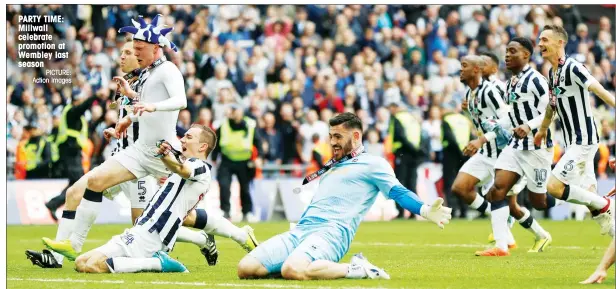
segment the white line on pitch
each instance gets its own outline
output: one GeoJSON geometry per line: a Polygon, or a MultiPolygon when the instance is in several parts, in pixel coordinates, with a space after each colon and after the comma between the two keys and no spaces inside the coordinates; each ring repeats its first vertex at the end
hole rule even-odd
{"type": "MultiPolygon", "coordinates": [[[[397,247],[437,247],[470,248],[476,248],[481,246],[485,244],[442,244],[434,243],[436,244],[427,243],[423,244],[405,243],[397,243],[375,242],[353,242],[352,245],[363,246],[383,246],[388,247],[386,246],[397,247]]],[[[560,249],[574,250],[578,250],[586,248],[593,248],[591,247],[567,246],[551,246],[551,248],[560,249]]]]}
{"type": "Polygon", "coordinates": [[[126,282],[123,280],[97,280],[75,279],[65,278],[67,279],[52,279],[30,278],[7,278],[7,281],[25,281],[46,282],[69,283],[100,283],[123,284],[127,285],[136,284],[159,285],[174,285],[187,286],[210,287],[248,287],[271,288],[296,288],[325,289],[332,289],[336,288],[347,289],[367,289],[371,288],[376,289],[385,289],[382,287],[360,287],[362,286],[344,287],[312,286],[285,284],[261,283],[250,283],[252,284],[244,283],[216,283],[194,282],[184,282],[162,281],[144,281],[126,282]]]}

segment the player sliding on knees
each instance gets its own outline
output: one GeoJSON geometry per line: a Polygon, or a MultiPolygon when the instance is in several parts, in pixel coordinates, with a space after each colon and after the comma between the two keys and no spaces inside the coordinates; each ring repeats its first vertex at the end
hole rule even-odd
{"type": "MultiPolygon", "coordinates": [[[[186,98],[182,74],[176,66],[164,58],[162,48],[168,46],[177,52],[177,47],[164,36],[173,29],[161,27],[162,23],[156,15],[151,24],[147,24],[140,16],[139,22],[133,21],[136,27],[124,27],[119,31],[135,34],[133,40],[134,55],[140,68],[140,72],[133,89],[126,79],[116,77],[115,80],[120,81],[124,95],[136,102],[133,106],[133,113],[120,120],[115,129],[116,137],[124,136],[129,126],[134,123],[139,125],[138,133],[139,137],[134,143],[85,175],[74,185],[68,189],[66,202],[55,240],[43,237],[43,244],[54,252],[45,251],[41,252],[27,251],[28,258],[36,265],[47,268],[58,268],[62,266],[64,256],[72,261],[78,256],[89,231],[98,214],[102,200],[102,192],[119,184],[151,175],[158,179],[166,177],[171,173],[155,155],[157,150],[156,142],[161,139],[167,139],[173,147],[178,147],[175,124],[178,118],[178,111],[186,106],[186,98]]],[[[216,252],[202,245],[208,242],[204,234],[180,227],[178,240],[192,242],[199,245],[209,264],[216,263],[216,252]]],[[[245,240],[243,247],[249,250],[255,246],[251,228],[246,227],[241,235],[237,232],[231,235],[235,241],[245,240]]],[[[228,227],[222,219],[218,225],[214,215],[208,221],[209,225],[228,227]]]]}
{"type": "Polygon", "coordinates": [[[426,205],[412,192],[402,186],[396,178],[392,168],[385,159],[365,153],[362,144],[362,122],[355,114],[343,113],[329,120],[330,130],[330,143],[333,150],[333,157],[322,170],[305,178],[304,184],[320,176],[318,190],[296,226],[291,230],[269,239],[243,258],[238,265],[238,278],[259,278],[281,274],[283,278],[295,280],[353,278],[390,279],[384,270],[373,265],[360,253],[353,256],[348,264],[337,263],[347,252],[362,219],[375,201],[379,191],[387,197],[395,200],[404,208],[433,222],[442,228],[449,223],[452,209],[442,206],[443,201],[440,197],[431,205],[426,205]]]}
{"type": "Polygon", "coordinates": [[[540,35],[539,44],[541,55],[544,59],[552,64],[549,76],[549,83],[550,101],[543,121],[534,137],[534,144],[538,145],[546,141],[549,136],[548,129],[556,112],[563,125],[563,135],[567,149],[553,170],[547,183],[547,192],[556,198],[572,203],[584,205],[589,208],[593,217],[601,227],[601,234],[608,234],[614,238],[614,202],[607,198],[601,197],[596,194],[596,187],[597,183],[594,170],[594,158],[598,147],[599,137],[590,101],[590,91],[598,96],[609,106],[614,107],[616,100],[590,73],[584,65],[565,55],[565,46],[568,40],[567,32],[561,27],[553,25],[546,25],[540,35]]]}
{"type": "Polygon", "coordinates": [[[541,227],[526,208],[522,208],[516,203],[512,206],[513,197],[509,192],[521,179],[525,179],[525,185],[529,192],[529,198],[533,207],[539,210],[549,209],[561,203],[550,196],[546,196],[547,174],[551,164],[553,155],[551,138],[544,145],[533,145],[533,136],[543,119],[549,99],[547,81],[538,71],[530,67],[529,63],[533,48],[531,40],[527,38],[513,38],[506,48],[506,66],[513,74],[506,86],[506,94],[510,109],[507,115],[496,122],[488,121],[482,124],[487,127],[493,127],[495,134],[501,134],[513,128],[514,136],[507,146],[499,156],[495,166],[495,175],[494,182],[487,195],[491,203],[491,216],[495,246],[486,250],[476,252],[477,256],[509,256],[508,236],[506,231],[501,228],[506,225],[509,214],[513,215],[523,227],[527,228],[535,234],[535,243],[529,252],[542,252],[549,246],[552,241],[551,235],[541,227]]]}
{"type": "Polygon", "coordinates": [[[123,234],[114,236],[109,242],[102,246],[79,256],[76,260],[76,268],[77,272],[94,273],[129,273],[146,271],[165,272],[189,272],[184,265],[168,256],[165,252],[172,250],[177,238],[177,233],[187,215],[198,203],[209,189],[211,181],[210,165],[205,162],[207,156],[216,145],[216,134],[209,128],[198,125],[193,125],[181,140],[183,155],[178,156],[174,155],[172,146],[166,141],[160,143],[158,152],[165,167],[169,169],[172,173],[158,191],[154,194],[153,198],[132,228],[126,230],[123,234]]]}

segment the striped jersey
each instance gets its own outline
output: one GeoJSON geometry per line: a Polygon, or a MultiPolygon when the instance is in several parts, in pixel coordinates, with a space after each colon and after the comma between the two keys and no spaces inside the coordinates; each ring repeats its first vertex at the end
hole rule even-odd
{"type": "MultiPolygon", "coordinates": [[[[127,148],[130,144],[131,145],[135,143],[139,136],[139,122],[132,122],[130,126],[128,127],[126,132],[126,136],[122,138],[117,140],[116,144],[116,148],[113,149],[112,155],[127,148]]],[[[118,103],[119,113],[119,119],[122,119],[130,113],[132,113],[132,107],[134,100],[126,96],[123,95],[115,101],[118,103]]],[[[136,90],[137,81],[133,81],[130,85],[131,89],[136,90]]]]}
{"type": "Polygon", "coordinates": [[[488,81],[495,85],[497,90],[501,96],[504,98],[506,103],[506,98],[505,100],[506,95],[505,90],[506,92],[506,84],[500,80],[497,76],[497,74],[492,74],[494,75],[489,76],[488,81]]]}
{"type": "MultiPolygon", "coordinates": [[[[506,105],[498,90],[494,84],[482,78],[477,88],[473,89],[469,88],[465,94],[465,98],[468,103],[468,109],[471,115],[473,123],[478,131],[485,135],[486,132],[481,125],[482,121],[492,119],[499,119],[499,110],[505,107],[506,105]]],[[[483,154],[490,158],[497,158],[501,151],[497,147],[495,139],[484,144],[479,153],[483,154]]]]}
{"type": "Polygon", "coordinates": [[[520,150],[535,150],[553,147],[551,131],[548,128],[547,137],[547,141],[540,146],[534,145],[534,135],[542,123],[549,100],[549,87],[546,79],[541,73],[527,65],[518,75],[514,75],[506,84],[506,100],[510,105],[510,110],[508,114],[509,119],[513,128],[527,123],[532,131],[523,139],[512,137],[509,144],[512,148],[520,150]]]}
{"type": "Polygon", "coordinates": [[[563,135],[566,147],[573,144],[582,145],[588,145],[597,144],[599,140],[598,132],[590,103],[590,94],[588,87],[596,80],[582,64],[572,58],[567,57],[557,70],[551,69],[549,81],[553,92],[556,97],[551,100],[551,104],[556,111],[562,123],[563,135]]]}
{"type": "Polygon", "coordinates": [[[172,174],[160,188],[152,198],[140,217],[136,220],[134,229],[143,231],[144,233],[157,234],[162,244],[170,251],[173,247],[176,240],[178,230],[186,216],[200,202],[204,195],[209,189],[211,181],[211,165],[207,164],[204,160],[194,158],[190,158],[184,164],[189,166],[191,173],[190,177],[186,179],[177,174],[172,174]]]}

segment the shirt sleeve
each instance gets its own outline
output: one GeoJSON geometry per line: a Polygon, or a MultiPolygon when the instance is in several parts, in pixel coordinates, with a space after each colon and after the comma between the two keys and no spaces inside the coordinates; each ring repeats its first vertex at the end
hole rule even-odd
{"type": "Polygon", "coordinates": [[[583,65],[579,63],[574,62],[571,66],[571,73],[572,80],[581,85],[586,89],[588,89],[591,84],[596,80],[590,73],[587,68],[583,65]]]}
{"type": "Polygon", "coordinates": [[[375,165],[371,175],[368,176],[369,180],[373,182],[373,183],[387,199],[391,199],[390,194],[392,188],[396,186],[401,186],[400,182],[399,182],[394,173],[394,171],[390,164],[383,158],[378,158],[378,161],[375,165]]]}
{"type": "Polygon", "coordinates": [[[499,116],[503,116],[507,114],[509,110],[509,106],[505,104],[503,99],[496,88],[496,86],[493,87],[487,91],[486,96],[486,101],[488,104],[488,106],[492,108],[499,116]]]}
{"type": "Polygon", "coordinates": [[[171,98],[155,103],[156,109],[158,111],[172,111],[181,109],[186,108],[187,104],[187,100],[186,93],[184,87],[184,81],[182,76],[179,70],[175,67],[163,78],[163,83],[170,97],[171,98]]]}
{"type": "Polygon", "coordinates": [[[539,100],[538,105],[536,108],[540,114],[535,117],[527,122],[527,123],[532,130],[536,129],[540,126],[543,121],[545,114],[546,108],[549,101],[549,89],[548,84],[546,79],[541,77],[536,77],[532,79],[532,84],[531,91],[539,100]]]}
{"type": "Polygon", "coordinates": [[[210,168],[209,165],[201,160],[194,158],[189,158],[185,163],[186,166],[188,166],[191,173],[188,179],[192,181],[209,181],[211,178],[210,168]]]}

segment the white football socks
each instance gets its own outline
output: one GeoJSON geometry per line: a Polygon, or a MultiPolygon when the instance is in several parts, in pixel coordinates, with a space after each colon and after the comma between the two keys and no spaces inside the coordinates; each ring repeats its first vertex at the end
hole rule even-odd
{"type": "MultiPolygon", "coordinates": [[[[74,228],[75,224],[75,211],[71,211],[72,218],[66,218],[65,215],[69,212],[64,210],[63,216],[60,220],[58,227],[56,236],[55,240],[60,241],[65,240],[69,238],[74,228]]],[[[55,252],[52,250],[50,250],[56,260],[59,264],[63,264],[64,256],[55,252]]]]}
{"type": "Polygon", "coordinates": [[[508,244],[509,235],[507,231],[511,231],[507,225],[507,220],[510,213],[509,206],[506,205],[502,207],[492,211],[491,220],[494,238],[496,242],[496,247],[508,252],[508,244]]]}
{"type": "Polygon", "coordinates": [[[569,191],[567,195],[567,187],[565,188],[565,192],[563,195],[563,199],[568,202],[587,206],[595,210],[600,210],[604,208],[608,203],[606,199],[590,191],[575,185],[568,185],[569,191]]]}
{"type": "Polygon", "coordinates": [[[161,261],[157,258],[136,258],[119,257],[112,258],[111,265],[108,259],[107,265],[112,273],[125,273],[148,272],[161,272],[162,268],[161,261]]]}
{"type": "Polygon", "coordinates": [[[207,224],[203,230],[204,232],[213,234],[217,236],[220,236],[232,239],[238,243],[243,244],[247,241],[248,237],[248,233],[235,225],[221,215],[212,214],[208,214],[207,224]]]}
{"type": "Polygon", "coordinates": [[[477,193],[475,198],[471,204],[468,206],[470,207],[481,212],[484,212],[489,215],[491,210],[491,206],[489,202],[486,201],[484,197],[477,193]],[[483,208],[481,208],[484,203],[485,203],[487,207],[483,208]]]}
{"type": "Polygon", "coordinates": [[[70,239],[72,245],[76,252],[81,252],[82,247],[92,226],[96,219],[101,206],[102,202],[93,202],[82,198],[81,202],[76,211],[75,224],[74,229],[69,239],[70,239]]]}
{"type": "Polygon", "coordinates": [[[201,248],[205,247],[207,242],[207,237],[203,234],[198,231],[192,230],[188,228],[184,227],[180,227],[177,232],[177,237],[176,242],[190,243],[194,244],[201,248]]]}
{"type": "Polygon", "coordinates": [[[530,212],[527,208],[523,207],[522,206],[520,210],[524,212],[524,216],[519,220],[518,220],[521,225],[528,230],[534,234],[536,239],[540,239],[547,238],[548,234],[540,225],[538,221],[533,218],[530,214],[530,212]]]}

